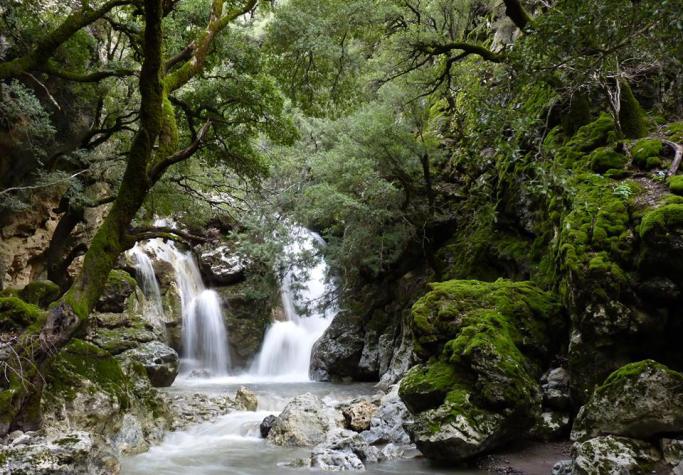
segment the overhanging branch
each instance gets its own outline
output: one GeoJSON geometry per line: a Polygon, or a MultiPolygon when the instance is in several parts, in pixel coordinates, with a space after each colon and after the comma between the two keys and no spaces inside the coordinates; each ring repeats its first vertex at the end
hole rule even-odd
{"type": "Polygon", "coordinates": [[[188,159],[197,151],[203,142],[212,121],[207,121],[202,127],[197,135],[197,138],[188,147],[173,154],[165,158],[153,165],[148,175],[149,177],[150,183],[154,183],[161,177],[168,167],[174,164],[188,159]]]}

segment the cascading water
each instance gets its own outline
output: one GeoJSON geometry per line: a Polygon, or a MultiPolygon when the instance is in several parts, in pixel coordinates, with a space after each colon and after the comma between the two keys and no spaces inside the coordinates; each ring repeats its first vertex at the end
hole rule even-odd
{"type": "Polygon", "coordinates": [[[165,320],[160,289],[151,260],[142,248],[140,244],[136,243],[134,247],[129,252],[134,259],[138,278],[142,285],[142,289],[145,297],[143,316],[154,325],[159,325],[165,320]]]}
{"type": "Polygon", "coordinates": [[[304,228],[296,226],[290,232],[291,242],[285,249],[285,258],[288,262],[287,270],[282,280],[281,295],[286,321],[275,321],[267,331],[260,352],[251,369],[250,376],[258,378],[292,382],[309,381],[309,369],[312,349],[315,342],[320,338],[331,322],[337,310],[333,305],[326,305],[324,310],[320,309],[322,301],[328,293],[325,276],[327,271],[327,264],[318,256],[319,248],[324,242],[318,235],[304,228]],[[297,263],[305,254],[316,255],[317,263],[309,268],[297,263]],[[307,309],[311,314],[305,315],[301,309],[307,309]]]}
{"type": "MultiPolygon", "coordinates": [[[[182,306],[182,347],[181,375],[190,375],[223,376],[227,374],[229,366],[228,337],[221,309],[220,297],[215,291],[207,289],[204,285],[197,265],[191,253],[183,253],[171,242],[165,242],[159,238],[147,242],[143,245],[136,245],[131,251],[143,280],[143,287],[148,284],[151,288],[152,301],[159,290],[151,263],[147,253],[169,263],[174,269],[176,285],[180,295],[182,306]],[[151,267],[151,278],[149,274],[151,267]],[[148,278],[150,283],[146,284],[148,278]]],[[[159,295],[159,309],[161,309],[161,300],[159,295]]]]}

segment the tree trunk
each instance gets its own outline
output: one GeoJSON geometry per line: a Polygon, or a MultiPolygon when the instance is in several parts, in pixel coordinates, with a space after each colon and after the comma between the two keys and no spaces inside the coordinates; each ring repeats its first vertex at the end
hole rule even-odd
{"type": "Polygon", "coordinates": [[[105,286],[109,274],[120,254],[132,245],[128,235],[130,225],[146,196],[150,187],[147,170],[161,126],[162,87],[160,75],[161,71],[161,27],[162,9],[161,0],[145,0],[145,29],[144,56],[139,85],[141,96],[141,122],[130,149],[124,176],[112,208],[97,232],[85,256],[83,268],[68,291],[48,313],[45,323],[39,333],[26,330],[16,348],[18,357],[33,364],[22,368],[22,376],[12,375],[5,382],[5,388],[0,394],[0,433],[5,433],[15,427],[34,428],[39,421],[39,402],[43,381],[41,373],[54,355],[82,328],[105,286]]]}

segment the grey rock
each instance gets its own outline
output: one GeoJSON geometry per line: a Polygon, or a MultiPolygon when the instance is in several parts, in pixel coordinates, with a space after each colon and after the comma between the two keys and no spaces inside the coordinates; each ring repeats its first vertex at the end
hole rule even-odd
{"type": "Polygon", "coordinates": [[[90,433],[77,431],[68,433],[56,438],[36,438],[29,444],[24,444],[17,446],[0,446],[0,474],[25,475],[69,474],[82,475],[117,475],[120,471],[120,464],[114,455],[95,443],[90,433]]]}
{"type": "Polygon", "coordinates": [[[543,393],[544,403],[547,407],[559,410],[565,410],[569,408],[570,404],[570,390],[569,388],[570,380],[568,371],[561,367],[551,369],[542,376],[541,381],[541,385],[543,393]]]}
{"type": "Polygon", "coordinates": [[[274,422],[276,421],[277,417],[273,415],[269,415],[264,418],[259,427],[261,437],[266,438],[268,435],[271,429],[274,422]]]}
{"type": "Polygon", "coordinates": [[[312,350],[310,372],[311,378],[318,381],[328,381],[353,376],[358,373],[358,364],[361,358],[365,342],[361,319],[347,312],[339,312],[320,339],[316,342],[312,350]]]}
{"type": "Polygon", "coordinates": [[[570,417],[569,413],[556,411],[544,411],[541,414],[539,419],[532,430],[531,435],[539,439],[546,441],[557,440],[566,437],[570,430],[570,417]]]}
{"type": "Polygon", "coordinates": [[[663,456],[665,462],[672,467],[672,469],[676,475],[678,475],[677,469],[683,474],[683,439],[675,439],[665,438],[661,440],[661,449],[663,456]]]}
{"type": "Polygon", "coordinates": [[[369,444],[381,444],[392,443],[400,445],[405,445],[410,443],[410,438],[408,434],[404,429],[403,424],[411,422],[411,416],[405,405],[398,395],[398,385],[394,385],[386,395],[381,398],[379,407],[371,419],[369,430],[362,433],[363,436],[369,444]]]}
{"type": "Polygon", "coordinates": [[[117,269],[113,269],[110,274],[106,284],[96,305],[96,309],[102,312],[109,312],[120,313],[125,311],[126,307],[126,302],[129,296],[135,291],[136,285],[136,280],[124,271],[117,269]]]}
{"type": "Polygon", "coordinates": [[[297,447],[314,446],[325,440],[326,435],[336,424],[334,411],[324,406],[321,400],[316,396],[310,393],[305,393],[294,398],[288,403],[280,415],[276,418],[266,438],[275,445],[297,447]]]}
{"type": "Polygon", "coordinates": [[[609,435],[590,439],[583,442],[576,443],[573,448],[573,475],[633,474],[640,473],[648,473],[659,460],[660,456],[656,448],[644,441],[609,435]]]}
{"type": "Polygon", "coordinates": [[[158,341],[152,341],[142,344],[136,348],[127,351],[118,356],[122,359],[130,359],[140,362],[145,368],[151,382],[154,387],[167,387],[171,385],[177,376],[179,364],[179,357],[177,352],[172,348],[158,341]]]}
{"type": "Polygon", "coordinates": [[[235,401],[237,405],[242,407],[248,411],[256,411],[258,406],[257,397],[255,393],[244,386],[241,386],[238,390],[235,397],[235,401]]]}

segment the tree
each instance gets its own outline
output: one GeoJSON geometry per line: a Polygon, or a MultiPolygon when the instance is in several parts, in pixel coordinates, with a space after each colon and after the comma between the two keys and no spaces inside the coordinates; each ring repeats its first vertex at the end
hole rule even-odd
{"type": "MultiPolygon", "coordinates": [[[[203,150],[213,127],[234,127],[248,134],[241,140],[265,128],[264,124],[277,126],[283,123],[271,124],[273,112],[281,113],[282,101],[269,108],[260,103],[245,105],[232,109],[218,102],[211,110],[187,108],[187,129],[179,126],[174,102],[180,104],[178,96],[184,86],[200,76],[212,59],[212,49],[220,40],[220,33],[237,20],[255,9],[257,0],[239,2],[211,1],[206,26],[197,29],[187,45],[176,55],[163,60],[165,37],[162,25],[164,17],[174,9],[175,1],[145,0],[142,9],[144,29],[141,50],[142,63],[139,76],[138,91],[140,96],[139,121],[128,151],[123,176],[108,214],[97,231],[85,255],[82,269],[69,289],[48,312],[42,327],[28,330],[21,337],[15,349],[15,359],[30,362],[21,375],[13,373],[6,379],[0,398],[2,405],[0,429],[7,431],[12,427],[29,426],[37,422],[33,419],[21,419],[35,414],[30,411],[39,399],[42,381],[40,373],[51,358],[83,326],[102,291],[109,273],[121,252],[131,247],[137,240],[160,236],[171,237],[180,233],[174,229],[134,227],[133,222],[151,189],[172,165],[183,162],[203,150]],[[192,118],[202,118],[203,124],[195,129],[192,118]],[[181,138],[190,138],[189,145],[180,146],[181,138]],[[250,107],[255,108],[251,113],[244,111],[250,107]]],[[[52,52],[79,28],[94,21],[96,13],[100,16],[122,2],[110,2],[98,9],[73,13],[52,33],[39,43],[42,49],[34,48],[22,56],[0,63],[4,79],[34,69],[43,70],[49,58],[44,52],[52,52]]],[[[254,153],[244,144],[241,150],[229,152],[224,158],[238,160],[243,152],[254,153]]],[[[190,6],[197,7],[204,2],[195,2],[190,6]]]]}

